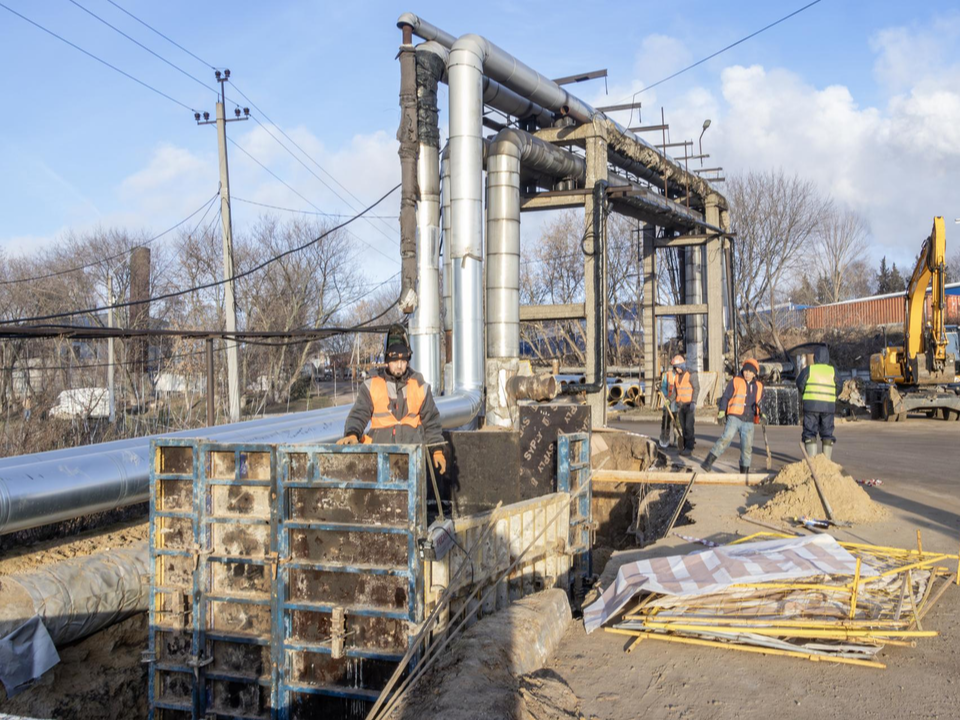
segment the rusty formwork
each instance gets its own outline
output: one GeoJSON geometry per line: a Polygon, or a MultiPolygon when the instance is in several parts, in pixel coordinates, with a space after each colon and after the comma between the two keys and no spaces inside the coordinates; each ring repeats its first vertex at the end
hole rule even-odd
{"type": "MultiPolygon", "coordinates": [[[[155,441],[151,489],[151,554],[155,572],[150,614],[150,716],[163,720],[222,718],[362,718],[402,658],[410,640],[465,556],[457,549],[440,562],[422,562],[417,543],[427,526],[424,454],[419,446],[306,446],[222,445],[197,441],[155,441]]],[[[575,579],[589,572],[589,495],[582,491],[571,514],[570,496],[587,481],[588,441],[584,435],[565,438],[558,468],[559,491],[502,509],[485,545],[470,552],[474,573],[460,573],[450,611],[455,613],[499,576],[547,523],[553,524],[501,586],[484,611],[492,612],[513,599],[545,587],[575,587],[575,579]]],[[[490,518],[482,514],[458,518],[455,525],[460,544],[468,550],[490,518]]]]}

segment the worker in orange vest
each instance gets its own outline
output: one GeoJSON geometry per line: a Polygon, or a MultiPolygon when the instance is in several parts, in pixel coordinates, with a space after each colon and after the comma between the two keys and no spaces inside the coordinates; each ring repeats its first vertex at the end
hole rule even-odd
{"type": "Polygon", "coordinates": [[[698,373],[689,371],[684,357],[678,353],[672,360],[672,371],[668,376],[668,391],[667,396],[679,426],[678,448],[680,456],[690,456],[695,445],[695,413],[699,390],[698,373]]]}
{"type": "Polygon", "coordinates": [[[760,423],[762,417],[760,406],[763,393],[763,385],[758,378],[759,372],[759,364],[755,359],[750,358],[744,361],[740,373],[729,382],[718,404],[718,420],[726,420],[724,431],[700,466],[706,471],[710,471],[714,463],[730,444],[736,434],[740,436],[740,473],[749,472],[751,461],[754,430],[754,426],[760,423]]]}
{"type": "MultiPolygon", "coordinates": [[[[385,346],[386,366],[361,385],[355,402],[345,423],[344,436],[336,444],[347,445],[361,443],[412,444],[440,445],[444,443],[440,416],[430,388],[421,374],[408,367],[412,353],[402,326],[394,326],[388,334],[385,346]]],[[[446,461],[442,448],[435,448],[432,453],[433,464],[442,475],[446,470],[446,461]]]]}

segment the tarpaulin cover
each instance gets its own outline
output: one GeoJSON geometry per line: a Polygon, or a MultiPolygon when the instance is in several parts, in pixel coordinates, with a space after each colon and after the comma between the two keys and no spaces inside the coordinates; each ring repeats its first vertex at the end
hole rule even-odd
{"type": "Polygon", "coordinates": [[[60,659],[52,639],[39,616],[34,616],[12,632],[0,639],[0,677],[9,698],[25,689],[29,684],[58,663],[60,659]]]}
{"type": "MultiPolygon", "coordinates": [[[[822,575],[854,575],[857,560],[826,533],[795,538],[729,545],[694,553],[639,561],[622,566],[613,585],[607,588],[601,597],[584,610],[584,624],[588,633],[600,627],[641,591],[677,596],[707,594],[717,592],[736,584],[767,582],[822,575]]],[[[875,576],[878,572],[864,565],[860,570],[863,577],[875,576]]]]}

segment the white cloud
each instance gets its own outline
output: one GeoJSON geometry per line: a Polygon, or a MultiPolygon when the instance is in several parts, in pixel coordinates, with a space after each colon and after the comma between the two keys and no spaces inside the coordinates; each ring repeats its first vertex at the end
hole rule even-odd
{"type": "MultiPolygon", "coordinates": [[[[703,141],[704,152],[712,154],[707,166],[722,165],[728,178],[733,172],[779,168],[814,181],[823,191],[862,214],[871,229],[871,261],[885,254],[902,266],[910,266],[935,215],[944,215],[949,220],[960,215],[956,189],[960,181],[960,65],[944,64],[950,42],[960,36],[960,19],[940,22],[949,30],[940,34],[899,28],[879,32],[872,45],[877,54],[876,75],[887,95],[878,107],[863,107],[849,88],[841,85],[815,87],[795,72],[779,68],[731,66],[721,72],[719,93],[700,87],[681,94],[667,109],[673,140],[699,137],[703,119],[710,117],[713,122],[703,141]],[[912,55],[910,49],[923,47],[912,55]]],[[[948,221],[948,242],[951,249],[959,247],[953,223],[948,221]]]]}

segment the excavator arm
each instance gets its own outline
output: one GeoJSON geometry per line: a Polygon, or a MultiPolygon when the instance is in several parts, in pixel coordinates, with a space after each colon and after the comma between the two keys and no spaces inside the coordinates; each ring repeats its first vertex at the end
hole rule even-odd
{"type": "Polygon", "coordinates": [[[945,229],[943,217],[937,216],[934,220],[932,232],[923,244],[906,292],[905,339],[904,376],[910,382],[917,383],[928,368],[935,374],[943,373],[945,367],[947,343],[945,324],[945,229]],[[924,304],[927,288],[932,279],[931,320],[929,335],[924,332],[924,304]]]}

